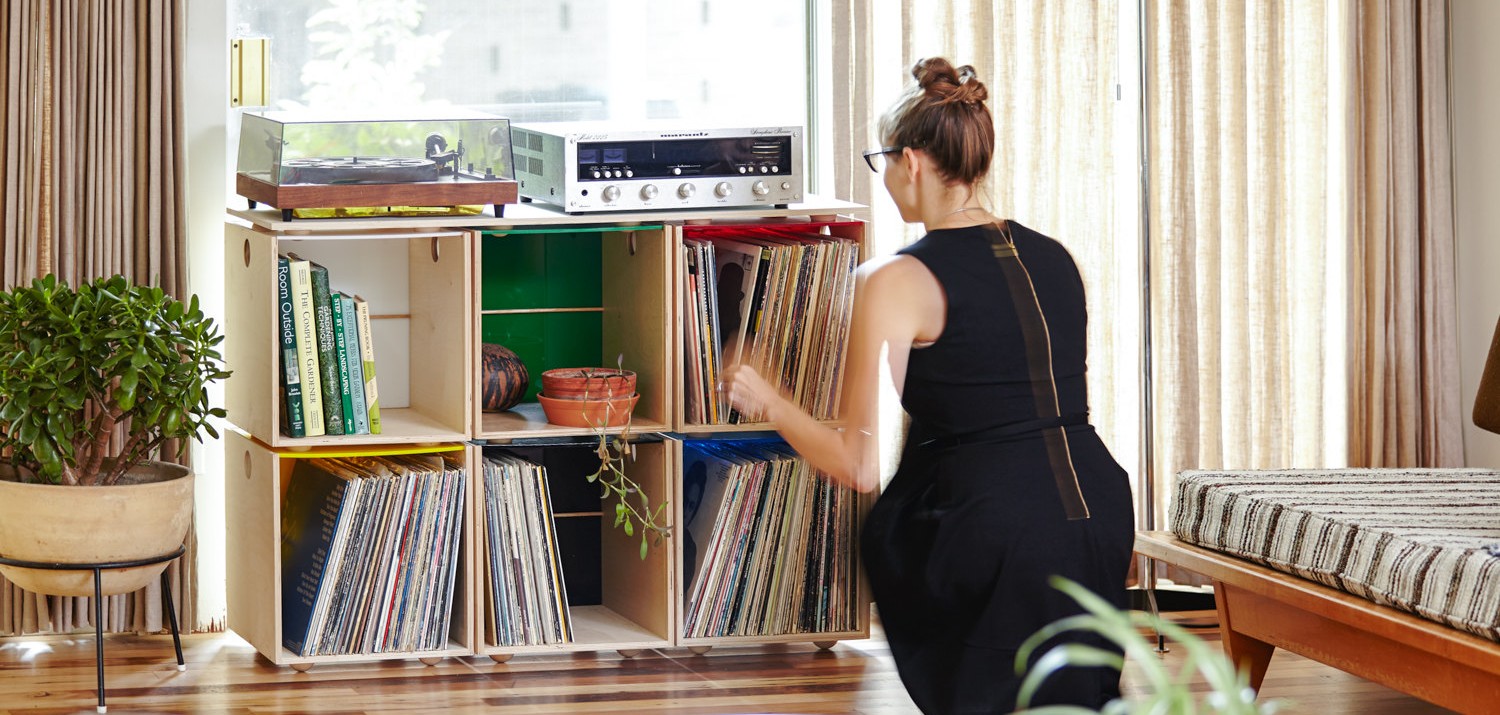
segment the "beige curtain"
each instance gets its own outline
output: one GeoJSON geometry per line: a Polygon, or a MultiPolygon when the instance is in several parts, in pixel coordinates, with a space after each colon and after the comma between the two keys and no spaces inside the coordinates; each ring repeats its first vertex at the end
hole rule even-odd
{"type": "Polygon", "coordinates": [[[1463,466],[1462,407],[1459,378],[1454,260],[1455,244],[1447,72],[1448,4],[1440,1],[1361,0],[1344,17],[1359,62],[1343,99],[1353,107],[1349,124],[1353,141],[1346,168],[1351,178],[1349,261],[1350,349],[1349,462],[1356,466],[1463,466]]]}
{"type": "Polygon", "coordinates": [[[958,65],[972,64],[988,88],[997,131],[997,150],[989,184],[988,203],[999,216],[1011,218],[1062,241],[1080,265],[1088,293],[1091,418],[1121,462],[1134,471],[1138,431],[1138,294],[1136,229],[1116,227],[1116,201],[1136,202],[1135,193],[1117,197],[1116,161],[1135,163],[1133,156],[1115,157],[1117,57],[1115,2],[1060,3],[1049,0],[902,0],[900,14],[836,22],[856,39],[850,82],[835,82],[834,107],[847,107],[851,115],[835,128],[836,138],[848,134],[847,144],[835,145],[840,173],[848,164],[854,181],[838,183],[839,197],[872,204],[872,230],[877,254],[888,253],[919,237],[919,226],[904,226],[876,177],[859,160],[858,151],[880,145],[875,122],[910,79],[909,69],[918,58],[943,55],[958,65]]]}
{"type": "Polygon", "coordinates": [[[1326,412],[1330,342],[1340,338],[1328,325],[1329,272],[1330,201],[1342,192],[1328,166],[1329,9],[1322,1],[1224,2],[1216,0],[1159,0],[1148,3],[1147,23],[1151,265],[1154,369],[1156,513],[1165,516],[1174,474],[1186,468],[1313,468],[1343,456],[1327,454],[1325,436],[1331,415],[1326,412]]]}
{"type": "MultiPolygon", "coordinates": [[[[182,0],[0,0],[0,116],[4,129],[4,159],[0,171],[1,279],[6,287],[52,272],[74,284],[114,272],[161,286],[178,297],[186,294],[183,215],[181,98],[184,9],[182,0]]],[[[0,635],[92,628],[89,599],[34,596],[0,579],[0,635]]],[[[159,585],[135,594],[109,598],[104,612],[107,630],[158,631],[164,628],[159,585]]],[[[172,566],[174,601],[185,629],[194,625],[194,546],[190,542],[188,554],[172,566]]]]}

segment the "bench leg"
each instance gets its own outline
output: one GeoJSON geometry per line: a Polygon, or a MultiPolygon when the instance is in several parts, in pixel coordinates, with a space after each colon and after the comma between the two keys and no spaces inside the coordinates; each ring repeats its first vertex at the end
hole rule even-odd
{"type": "Polygon", "coordinates": [[[1235,630],[1231,612],[1232,589],[1221,582],[1214,582],[1216,606],[1218,613],[1223,648],[1230,659],[1238,668],[1248,673],[1250,688],[1259,692],[1274,651],[1274,646],[1235,630]]]}

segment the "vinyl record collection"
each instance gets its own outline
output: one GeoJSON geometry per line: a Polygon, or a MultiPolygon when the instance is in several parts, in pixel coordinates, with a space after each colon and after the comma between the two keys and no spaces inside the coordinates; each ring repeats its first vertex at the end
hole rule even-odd
{"type": "Polygon", "coordinates": [[[487,627],[493,644],[506,646],[563,643],[572,641],[572,629],[545,467],[503,452],[483,460],[484,526],[488,547],[485,551],[486,582],[490,589],[487,611],[487,627]]]}
{"type": "Polygon", "coordinates": [[[442,650],[447,644],[458,567],[466,475],[458,453],[296,459],[282,506],[282,590],[283,646],[301,656],[382,653],[442,650]]]}
{"type": "Polygon", "coordinates": [[[785,226],[742,226],[729,228],[699,227],[684,236],[685,300],[686,405],[688,421],[698,424],[732,424],[761,421],[761,415],[739,415],[716,388],[724,366],[740,361],[750,365],[771,383],[781,386],[818,420],[836,418],[859,250],[855,241],[785,226]]]}
{"type": "Polygon", "coordinates": [[[684,443],[683,549],[686,592],[684,636],[698,638],[848,631],[857,628],[857,568],[851,557],[856,536],[857,494],[820,476],[780,440],[693,440],[684,443]]]}

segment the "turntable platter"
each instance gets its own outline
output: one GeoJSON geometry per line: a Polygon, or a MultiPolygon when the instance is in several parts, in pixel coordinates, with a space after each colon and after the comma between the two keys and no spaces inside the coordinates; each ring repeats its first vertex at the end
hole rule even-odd
{"type": "Polygon", "coordinates": [[[400,157],[357,157],[317,157],[283,160],[282,165],[282,184],[383,184],[434,181],[440,178],[442,166],[431,159],[400,157]]]}

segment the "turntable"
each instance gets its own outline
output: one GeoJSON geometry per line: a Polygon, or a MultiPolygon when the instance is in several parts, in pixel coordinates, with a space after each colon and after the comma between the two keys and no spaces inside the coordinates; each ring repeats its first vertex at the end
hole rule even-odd
{"type": "Polygon", "coordinates": [[[310,217],[476,213],[485,205],[493,205],[497,217],[503,215],[502,205],[517,202],[508,118],[451,109],[440,118],[360,120],[317,118],[309,115],[279,112],[245,113],[241,119],[236,188],[254,210],[260,203],[282,210],[283,218],[310,217]]]}

